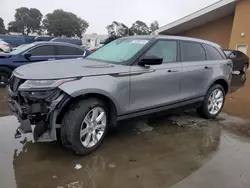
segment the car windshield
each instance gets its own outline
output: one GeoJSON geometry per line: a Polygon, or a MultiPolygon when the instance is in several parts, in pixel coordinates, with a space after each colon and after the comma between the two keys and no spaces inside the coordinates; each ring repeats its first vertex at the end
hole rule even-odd
{"type": "Polygon", "coordinates": [[[35,46],[35,44],[33,43],[29,44],[21,45],[22,46],[18,47],[14,50],[9,53],[12,55],[16,55],[23,52],[27,50],[31,47],[35,46]]]}
{"type": "Polygon", "coordinates": [[[112,63],[116,63],[118,64],[123,62],[131,58],[132,57],[141,49],[147,44],[148,40],[137,39],[133,39],[129,38],[131,39],[118,39],[114,41],[109,43],[88,56],[88,59],[98,60],[111,62],[112,63]]]}

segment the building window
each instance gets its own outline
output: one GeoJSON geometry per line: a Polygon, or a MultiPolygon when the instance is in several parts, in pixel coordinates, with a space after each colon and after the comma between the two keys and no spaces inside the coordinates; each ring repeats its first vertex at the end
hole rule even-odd
{"type": "Polygon", "coordinates": [[[243,44],[239,44],[236,46],[236,50],[243,52],[245,54],[247,54],[247,51],[248,45],[243,44]]]}

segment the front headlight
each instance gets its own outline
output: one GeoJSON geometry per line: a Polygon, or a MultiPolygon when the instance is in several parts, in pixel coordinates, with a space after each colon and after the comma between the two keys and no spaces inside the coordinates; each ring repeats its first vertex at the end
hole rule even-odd
{"type": "Polygon", "coordinates": [[[52,89],[58,87],[62,84],[66,82],[72,81],[77,79],[75,78],[68,78],[66,79],[50,80],[28,80],[24,82],[24,83],[20,85],[19,90],[23,90],[38,89],[52,89]]]}

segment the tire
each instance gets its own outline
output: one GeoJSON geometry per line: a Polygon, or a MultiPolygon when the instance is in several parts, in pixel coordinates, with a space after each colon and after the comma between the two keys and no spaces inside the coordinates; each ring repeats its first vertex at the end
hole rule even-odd
{"type": "Polygon", "coordinates": [[[225,92],[224,88],[221,85],[217,84],[213,84],[215,85],[211,86],[207,93],[203,102],[202,106],[197,109],[198,114],[200,114],[203,118],[210,119],[217,117],[219,113],[220,113],[223,108],[225,100],[225,92]],[[211,105],[210,98],[210,97],[214,91],[215,93],[216,91],[220,91],[222,94],[220,95],[224,98],[221,99],[220,97],[220,101],[223,103],[219,103],[220,105],[214,101],[217,99],[214,99],[213,103],[214,103],[218,106],[216,107],[209,108],[209,105],[211,105]],[[211,111],[214,109],[214,110],[212,113],[211,111]],[[219,111],[218,109],[219,107],[219,111]]]}
{"type": "Polygon", "coordinates": [[[0,67],[0,86],[3,87],[1,86],[6,86],[8,83],[8,81],[12,73],[12,70],[10,68],[4,67],[0,67]]]}
{"type": "Polygon", "coordinates": [[[99,147],[103,140],[107,132],[108,128],[108,111],[106,105],[100,100],[96,98],[85,99],[77,102],[71,106],[66,114],[63,119],[61,129],[61,137],[62,143],[65,147],[73,149],[78,155],[86,155],[90,153],[99,147]],[[91,121],[92,118],[97,119],[102,114],[104,114],[99,123],[96,121],[91,121]],[[80,134],[81,130],[85,132],[82,137],[80,134]],[[94,112],[96,112],[97,116],[94,116],[94,112]]]}
{"type": "Polygon", "coordinates": [[[242,70],[241,69],[240,74],[245,74],[247,71],[249,66],[246,62],[246,64],[244,64],[244,66],[242,70]]]}

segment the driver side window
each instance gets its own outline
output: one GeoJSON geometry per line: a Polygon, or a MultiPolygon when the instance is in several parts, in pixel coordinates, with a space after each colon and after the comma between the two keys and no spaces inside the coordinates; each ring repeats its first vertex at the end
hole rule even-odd
{"type": "Polygon", "coordinates": [[[177,42],[175,41],[168,41],[163,40],[158,42],[152,46],[146,54],[146,56],[150,56],[152,55],[157,56],[163,58],[163,63],[167,63],[176,62],[177,60],[177,42]]]}
{"type": "Polygon", "coordinates": [[[32,55],[30,56],[54,56],[55,54],[55,46],[51,45],[43,45],[45,46],[40,46],[33,49],[28,52],[32,55]]]}

